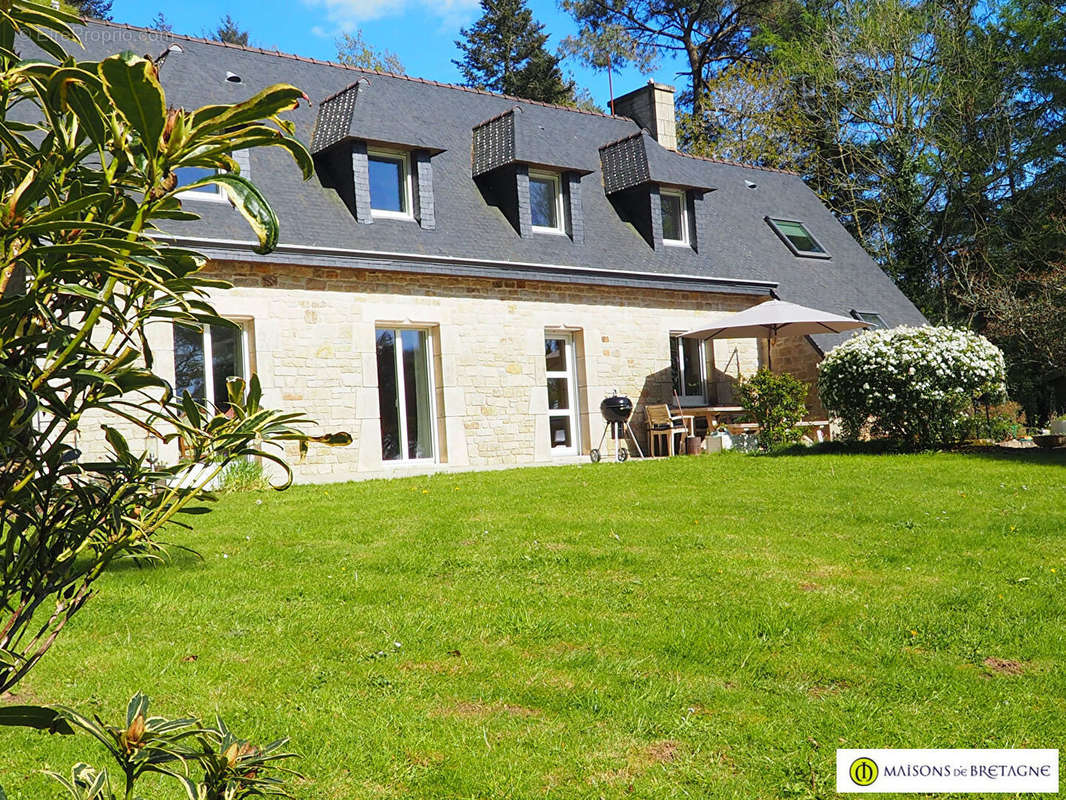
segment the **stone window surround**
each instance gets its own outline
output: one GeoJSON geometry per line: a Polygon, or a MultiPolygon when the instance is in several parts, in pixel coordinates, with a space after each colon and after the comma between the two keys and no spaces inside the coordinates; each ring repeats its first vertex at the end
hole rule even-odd
{"type": "MultiPolygon", "coordinates": [[[[416,459],[409,458],[405,456],[397,459],[386,459],[379,457],[380,468],[391,471],[413,466],[438,465],[448,464],[447,449],[445,444],[447,415],[443,403],[443,392],[444,382],[440,367],[442,337],[439,323],[386,320],[378,319],[373,324],[373,331],[385,329],[394,331],[413,330],[425,332],[428,357],[428,376],[430,388],[430,405],[429,409],[431,433],[434,451],[432,457],[416,459]]],[[[380,387],[375,380],[373,387],[375,395],[379,393],[380,387]]],[[[378,406],[378,420],[382,412],[378,406]]]]}

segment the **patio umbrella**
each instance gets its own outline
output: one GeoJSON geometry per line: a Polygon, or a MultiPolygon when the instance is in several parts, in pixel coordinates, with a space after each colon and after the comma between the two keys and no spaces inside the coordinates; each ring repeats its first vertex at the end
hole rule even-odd
{"type": "MultiPolygon", "coordinates": [[[[868,323],[847,317],[779,300],[775,300],[759,304],[706,327],[684,332],[681,337],[704,339],[765,338],[771,340],[779,336],[802,336],[829,333],[839,333],[851,330],[870,327],[868,323]]],[[[770,344],[768,340],[768,368],[772,368],[772,360],[770,356],[770,344]]]]}

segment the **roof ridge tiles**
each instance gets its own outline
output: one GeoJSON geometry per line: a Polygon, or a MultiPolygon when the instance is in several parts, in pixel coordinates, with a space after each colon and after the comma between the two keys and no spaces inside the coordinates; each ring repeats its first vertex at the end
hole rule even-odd
{"type": "Polygon", "coordinates": [[[676,154],[686,158],[724,165],[775,173],[779,173],[799,177],[800,173],[796,171],[787,169],[729,160],[704,156],[677,151],[672,151],[676,154]]]}
{"type": "MultiPolygon", "coordinates": [[[[666,148],[662,148],[668,152],[682,157],[719,164],[763,171],[779,173],[795,176],[801,176],[798,172],[792,170],[734,161],[692,154],[666,148]]],[[[645,128],[602,145],[598,148],[600,151],[638,137],[643,137],[646,133],[650,138],[651,134],[645,128]]]]}
{"type": "Polygon", "coordinates": [[[83,18],[83,23],[90,23],[136,31],[153,33],[172,38],[224,47],[248,52],[285,58],[301,62],[343,69],[368,75],[380,75],[433,86],[512,100],[518,102],[611,119],[628,119],[619,116],[577,107],[528,99],[506,94],[403,74],[354,66],[338,62],[308,57],[282,51],[276,48],[268,49],[247,45],[241,45],[178,33],[158,31],[156,29],[111,21],[87,18],[83,18]]]}
{"type": "MultiPolygon", "coordinates": [[[[365,75],[379,75],[437,87],[506,99],[521,103],[573,112],[609,119],[629,120],[627,117],[559,104],[533,100],[505,94],[403,74],[354,66],[338,62],[308,57],[282,51],[277,48],[269,49],[246,45],[242,45],[179,33],[159,31],[152,28],[105,20],[83,18],[83,22],[134,31],[152,33],[171,38],[223,47],[235,50],[272,56],[313,64],[347,70],[365,75]]],[[[684,157],[726,165],[798,176],[798,172],[779,168],[763,166],[672,151],[684,157]]],[[[599,147],[600,150],[644,133],[643,129],[599,147]]],[[[357,81],[321,101],[332,99],[351,88],[357,81]]],[[[497,118],[513,112],[513,108],[492,118],[497,118]]]]}

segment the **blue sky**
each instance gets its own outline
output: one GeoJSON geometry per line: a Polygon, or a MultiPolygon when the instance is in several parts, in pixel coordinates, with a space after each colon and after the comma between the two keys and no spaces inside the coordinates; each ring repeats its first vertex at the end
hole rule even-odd
{"type": "MultiPolygon", "coordinates": [[[[364,38],[377,48],[395,51],[411,75],[458,84],[460,76],[451,59],[458,58],[454,42],[461,27],[471,24],[479,15],[479,0],[179,0],[113,0],[112,13],[115,21],[147,26],[156,13],[162,10],[176,32],[197,36],[214,29],[219,19],[228,12],[249,33],[253,45],[331,60],[336,54],[334,40],[342,30],[362,29],[364,38]]],[[[536,19],[545,25],[553,51],[564,37],[577,31],[572,18],[556,7],[554,0],[532,0],[529,4],[536,19]]],[[[677,85],[676,67],[665,60],[650,77],[631,69],[614,75],[614,93],[622,94],[646,82],[650,78],[677,85]]],[[[609,95],[607,76],[567,60],[563,66],[586,88],[601,107],[606,108],[609,95]]]]}

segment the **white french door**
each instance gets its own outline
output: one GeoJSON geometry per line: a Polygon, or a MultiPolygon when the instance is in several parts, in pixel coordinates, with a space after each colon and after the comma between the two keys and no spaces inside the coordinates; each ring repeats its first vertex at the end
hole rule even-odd
{"type": "Polygon", "coordinates": [[[578,453],[579,428],[578,424],[576,382],[576,365],[573,334],[561,332],[546,332],[545,337],[545,359],[548,401],[548,427],[552,455],[573,455],[578,453]]]}
{"type": "Polygon", "coordinates": [[[673,390],[677,395],[682,406],[697,406],[706,404],[706,354],[704,341],[675,335],[670,335],[671,357],[671,368],[673,379],[673,390]]]}
{"type": "Polygon", "coordinates": [[[434,381],[430,334],[426,329],[404,328],[377,328],[376,333],[379,403],[381,430],[382,460],[392,462],[431,462],[435,460],[436,420],[434,381]]]}

